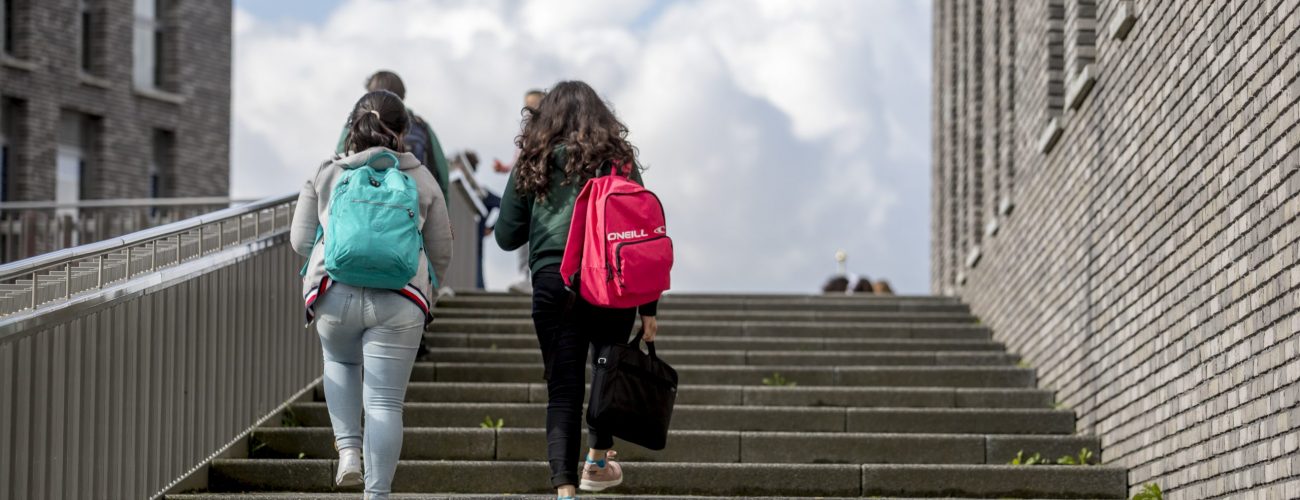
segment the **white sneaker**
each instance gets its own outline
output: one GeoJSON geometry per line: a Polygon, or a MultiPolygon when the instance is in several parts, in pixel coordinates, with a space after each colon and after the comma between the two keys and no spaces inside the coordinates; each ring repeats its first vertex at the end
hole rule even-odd
{"type": "Polygon", "coordinates": [[[341,487],[357,486],[363,484],[364,480],[362,469],[361,450],[355,447],[350,447],[339,450],[339,455],[338,468],[335,480],[336,484],[341,487]]]}

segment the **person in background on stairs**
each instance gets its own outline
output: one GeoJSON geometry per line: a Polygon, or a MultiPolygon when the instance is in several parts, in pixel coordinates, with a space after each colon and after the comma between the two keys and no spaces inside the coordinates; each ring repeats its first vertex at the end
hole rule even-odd
{"type": "MultiPolygon", "coordinates": [[[[339,458],[335,482],[340,486],[354,486],[364,482],[367,500],[387,500],[402,447],[404,396],[425,326],[429,322],[434,279],[442,284],[451,259],[451,229],[441,187],[433,175],[411,152],[404,152],[403,140],[411,121],[401,98],[389,91],[376,91],[364,95],[353,109],[347,149],[355,153],[324,162],[302,188],[294,214],[290,242],[295,251],[309,258],[304,277],[304,293],[308,323],[315,319],[324,357],[324,389],[339,458]],[[326,243],[320,236],[330,237],[330,200],[338,182],[349,170],[366,166],[383,173],[395,167],[412,182],[418,197],[418,213],[405,209],[420,230],[420,242],[394,241],[393,245],[406,244],[415,249],[423,244],[423,255],[415,258],[414,275],[402,289],[368,288],[335,281],[326,271],[326,243]],[[363,406],[365,422],[363,439],[362,414],[363,406]]],[[[377,187],[381,184],[372,177],[370,183],[377,187]]]]}
{"type": "MultiPolygon", "coordinates": [[[[508,290],[515,293],[532,294],[529,266],[529,248],[526,244],[518,250],[518,267],[520,275],[520,281],[508,285],[508,290]]],[[[535,111],[546,93],[539,89],[530,89],[524,95],[524,107],[521,113],[526,114],[535,111]]],[[[494,159],[493,171],[508,174],[518,161],[520,151],[516,150],[515,161],[509,164],[503,162],[499,159],[494,159]]]]}
{"type": "MultiPolygon", "coordinates": [[[[547,455],[552,474],[551,483],[560,499],[575,497],[577,487],[585,491],[601,491],[622,483],[622,467],[614,460],[612,435],[590,428],[589,449],[580,476],[578,466],[587,357],[592,346],[627,342],[639,312],[645,332],[644,341],[653,342],[657,332],[657,301],[636,308],[611,309],[592,306],[578,294],[566,288],[558,268],[563,258],[575,200],[585,183],[613,161],[636,166],[636,149],[626,140],[628,130],[596,92],[584,82],[571,81],[558,83],[540,102],[537,109],[526,112],[521,135],[515,140],[521,152],[507,183],[495,231],[497,242],[507,252],[528,244],[533,293],[533,318],[543,357],[548,396],[546,423],[547,455]]],[[[642,183],[639,165],[629,175],[634,182],[642,183]]]]}

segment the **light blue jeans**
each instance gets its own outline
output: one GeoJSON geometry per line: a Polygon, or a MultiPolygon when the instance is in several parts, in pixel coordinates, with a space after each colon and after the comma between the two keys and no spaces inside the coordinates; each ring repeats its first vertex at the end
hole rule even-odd
{"type": "Polygon", "coordinates": [[[316,304],[317,328],[324,352],[324,388],[337,448],[361,447],[365,474],[365,491],[372,499],[383,500],[388,498],[402,447],[404,397],[424,327],[424,314],[416,304],[392,291],[354,287],[336,282],[316,304]],[[361,418],[364,405],[365,431],[363,439],[361,418]]]}

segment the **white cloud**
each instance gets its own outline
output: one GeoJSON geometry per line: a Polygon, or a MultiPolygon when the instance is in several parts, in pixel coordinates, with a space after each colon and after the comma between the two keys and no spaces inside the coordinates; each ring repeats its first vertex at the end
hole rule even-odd
{"type": "MultiPolygon", "coordinates": [[[[286,26],[262,22],[244,11],[236,11],[233,195],[268,196],[293,190],[311,168],[331,152],[344,115],[361,92],[362,79],[378,67],[396,70],[406,80],[410,105],[432,123],[448,149],[474,148],[484,157],[511,157],[522,91],[570,78],[585,79],[612,101],[649,166],[646,183],[663,197],[678,252],[676,290],[814,290],[835,267],[830,255],[839,247],[849,250],[851,268],[871,277],[887,277],[901,290],[920,293],[928,290],[929,132],[929,4],[915,1],[787,0],[748,2],[709,0],[672,2],[659,11],[655,1],[545,0],[349,0],[322,24],[286,26]]],[[[499,288],[510,280],[513,258],[489,245],[488,281],[499,288]]],[[[505,178],[484,172],[483,181],[499,188],[505,178]]]]}

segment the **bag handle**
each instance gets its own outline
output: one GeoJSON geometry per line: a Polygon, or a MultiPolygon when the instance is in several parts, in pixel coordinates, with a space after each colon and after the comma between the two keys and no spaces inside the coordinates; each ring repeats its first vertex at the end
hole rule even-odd
{"type": "MultiPolygon", "coordinates": [[[[628,344],[632,346],[636,346],[643,341],[643,337],[645,331],[644,327],[641,327],[633,339],[628,344]]],[[[653,358],[657,359],[654,343],[653,341],[643,342],[647,347],[649,355],[653,358]]]]}

